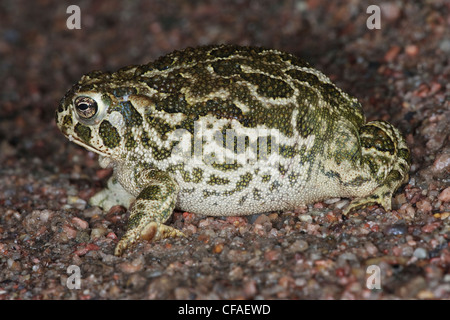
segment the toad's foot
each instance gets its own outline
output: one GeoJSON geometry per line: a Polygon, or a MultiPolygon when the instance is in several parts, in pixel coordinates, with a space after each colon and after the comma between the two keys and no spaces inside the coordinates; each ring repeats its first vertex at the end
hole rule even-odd
{"type": "Polygon", "coordinates": [[[366,197],[354,199],[343,211],[343,215],[347,215],[349,212],[365,208],[371,205],[378,204],[382,206],[386,211],[390,211],[391,207],[392,195],[393,195],[392,190],[383,186],[376,188],[374,192],[370,195],[366,197]]]}
{"type": "Polygon", "coordinates": [[[184,233],[172,227],[160,223],[158,222],[152,221],[147,224],[133,229],[129,229],[116,246],[114,254],[117,256],[121,256],[126,249],[132,246],[139,240],[155,241],[166,238],[177,237],[185,237],[184,233]]]}

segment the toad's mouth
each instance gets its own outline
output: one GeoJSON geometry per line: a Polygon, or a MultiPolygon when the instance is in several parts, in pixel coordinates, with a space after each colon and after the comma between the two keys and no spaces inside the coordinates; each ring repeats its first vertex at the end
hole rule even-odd
{"type": "Polygon", "coordinates": [[[98,154],[104,157],[108,157],[110,155],[93,147],[87,144],[78,138],[70,134],[66,136],[69,140],[70,141],[75,143],[87,149],[88,150],[98,154]]]}

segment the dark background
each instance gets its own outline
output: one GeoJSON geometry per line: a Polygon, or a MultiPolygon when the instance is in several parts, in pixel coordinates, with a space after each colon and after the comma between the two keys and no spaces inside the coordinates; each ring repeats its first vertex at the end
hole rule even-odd
{"type": "Polygon", "coordinates": [[[450,177],[449,110],[450,3],[444,0],[428,1],[251,1],[247,0],[223,1],[7,1],[0,2],[0,299],[114,299],[118,298],[153,299],[294,299],[303,298],[316,299],[449,298],[450,177]],[[396,193],[393,212],[386,213],[376,205],[344,218],[340,209],[348,200],[327,201],[294,211],[239,218],[207,218],[177,211],[170,222],[190,236],[186,239],[174,239],[152,244],[142,243],[121,258],[112,256],[114,245],[125,230],[126,210],[118,207],[105,214],[87,204],[89,197],[100,190],[110,172],[99,168],[95,155],[67,141],[56,127],[53,119],[60,97],[84,74],[94,69],[114,71],[126,65],[146,63],[173,50],[193,46],[221,43],[265,46],[293,53],[305,59],[327,75],[343,90],[361,100],[368,120],[381,119],[390,121],[404,133],[413,154],[410,182],[396,193]],[[381,30],[368,30],[366,9],[371,4],[379,5],[382,11],[381,30]],[[68,265],[79,265],[82,274],[81,291],[66,288],[68,265]],[[73,3],[81,8],[81,30],[68,30],[66,9],[73,3]],[[382,290],[371,290],[366,287],[368,265],[380,266],[382,290]]]}

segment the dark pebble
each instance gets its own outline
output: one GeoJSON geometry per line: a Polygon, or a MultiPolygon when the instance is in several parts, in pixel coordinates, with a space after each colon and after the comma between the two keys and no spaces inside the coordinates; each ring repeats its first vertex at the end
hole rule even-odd
{"type": "Polygon", "coordinates": [[[388,226],[384,229],[384,233],[387,235],[402,235],[407,233],[407,225],[403,223],[395,223],[395,224],[388,226]]]}

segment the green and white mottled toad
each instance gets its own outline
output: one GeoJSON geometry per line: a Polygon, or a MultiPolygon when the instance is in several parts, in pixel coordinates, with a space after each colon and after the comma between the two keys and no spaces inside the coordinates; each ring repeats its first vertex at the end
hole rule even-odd
{"type": "Polygon", "coordinates": [[[145,65],[125,67],[114,73],[93,72],[86,75],[65,94],[56,113],[56,124],[70,140],[100,155],[100,166],[114,168],[114,174],[108,183],[108,187],[93,197],[90,202],[107,210],[115,204],[130,206],[129,228],[116,247],[115,254],[120,255],[139,239],[155,240],[184,235],[181,231],[165,224],[175,208],[203,215],[220,216],[244,215],[289,209],[333,197],[356,197],[343,213],[372,204],[380,204],[387,210],[391,210],[391,196],[407,180],[410,166],[408,147],[400,132],[389,123],[382,121],[366,122],[359,102],[336,87],[325,75],[291,54],[264,48],[221,45],[191,48],[171,53],[145,65]]]}

